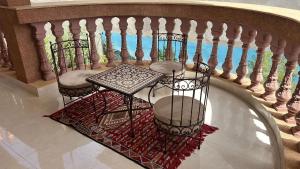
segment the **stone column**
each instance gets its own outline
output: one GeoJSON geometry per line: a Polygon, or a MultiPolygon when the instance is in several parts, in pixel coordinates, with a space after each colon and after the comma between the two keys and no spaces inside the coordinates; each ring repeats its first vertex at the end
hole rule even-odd
{"type": "Polygon", "coordinates": [[[230,73],[232,69],[233,65],[232,64],[232,60],[233,50],[235,42],[235,39],[237,39],[240,33],[240,27],[239,25],[235,25],[227,24],[228,28],[227,27],[227,32],[226,34],[228,38],[228,48],[226,57],[224,62],[222,66],[223,70],[223,73],[219,76],[225,79],[229,79],[230,77],[230,73]]]}
{"type": "Polygon", "coordinates": [[[166,60],[169,61],[174,59],[173,52],[172,41],[173,31],[175,23],[174,22],[174,18],[166,18],[166,22],[167,38],[167,47],[165,53],[166,60]]]}
{"type": "Polygon", "coordinates": [[[101,67],[99,62],[100,58],[97,52],[97,50],[95,38],[95,34],[97,26],[95,23],[96,18],[91,18],[87,19],[87,25],[86,23],[87,29],[88,33],[89,31],[90,47],[90,55],[91,65],[92,63],[91,67],[92,69],[96,69],[101,67]]]}
{"type": "Polygon", "coordinates": [[[265,93],[261,95],[261,99],[262,98],[267,101],[276,101],[275,92],[278,88],[278,81],[277,83],[278,77],[278,73],[277,68],[278,70],[278,65],[284,52],[284,50],[286,45],[286,41],[284,40],[273,40],[271,44],[271,51],[273,52],[272,61],[272,66],[269,74],[264,84],[265,92],[265,93]]]}
{"type": "MultiPolygon", "coordinates": [[[[58,50],[57,54],[58,60],[58,65],[60,69],[59,75],[60,73],[60,75],[66,72],[67,72],[67,67],[65,59],[63,47],[61,43],[58,43],[58,47],[57,45],[58,50]]],[[[56,42],[61,42],[63,41],[62,37],[64,33],[62,25],[63,21],[54,21],[56,22],[52,22],[52,31],[54,35],[56,38],[56,42]]]]}
{"type": "Polygon", "coordinates": [[[286,104],[289,100],[291,97],[291,92],[292,74],[294,69],[295,69],[298,58],[300,51],[298,47],[297,48],[287,49],[285,53],[286,56],[288,60],[286,64],[286,69],[285,73],[284,78],[283,78],[279,88],[276,92],[276,103],[275,103],[271,106],[276,109],[278,111],[286,111],[287,109],[286,104]]]}
{"type": "Polygon", "coordinates": [[[112,45],[111,35],[112,25],[111,21],[112,17],[104,17],[103,20],[103,27],[105,31],[106,39],[106,51],[107,49],[106,54],[108,56],[106,56],[108,60],[108,62],[106,66],[109,67],[114,67],[116,66],[114,62],[115,56],[112,45]]]}
{"type": "MultiPolygon", "coordinates": [[[[295,117],[296,113],[300,112],[300,79],[299,77],[297,86],[293,94],[291,99],[287,102],[287,107],[288,113],[283,116],[285,121],[289,123],[292,123],[292,125],[295,121],[295,117]]],[[[300,72],[299,70],[298,75],[300,78],[300,72]]]]}
{"type": "Polygon", "coordinates": [[[45,34],[46,32],[44,28],[45,23],[35,23],[31,24],[34,27],[35,31],[35,35],[36,43],[38,51],[40,64],[40,69],[42,73],[42,76],[43,80],[50,80],[55,78],[55,76],[52,70],[52,67],[50,63],[49,62],[45,48],[44,40],[46,36],[45,34]]]}
{"type": "Polygon", "coordinates": [[[144,54],[142,46],[142,32],[144,23],[143,21],[143,17],[135,17],[136,19],[135,28],[136,26],[137,34],[137,45],[135,54],[136,58],[136,65],[143,65],[143,58],[144,54]]]}
{"type": "MultiPolygon", "coordinates": [[[[70,28],[71,32],[73,35],[73,39],[76,40],[80,40],[80,36],[81,28],[79,24],[80,20],[74,19],[76,20],[70,20],[70,28]]],[[[76,69],[78,70],[83,69],[85,68],[84,64],[84,60],[82,52],[82,49],[80,48],[75,48],[75,57],[76,69]]]]}
{"type": "Polygon", "coordinates": [[[218,64],[218,57],[217,59],[218,53],[218,46],[220,38],[221,34],[222,36],[223,30],[223,24],[217,22],[216,21],[213,25],[211,32],[212,32],[213,38],[213,45],[210,58],[209,57],[208,64],[209,66],[212,71],[212,74],[215,74],[216,72],[216,70],[215,69],[218,64]]]}
{"type": "Polygon", "coordinates": [[[195,53],[193,59],[194,64],[193,69],[193,70],[197,70],[197,65],[201,63],[202,61],[203,63],[202,52],[202,46],[203,36],[207,28],[207,21],[200,21],[201,20],[197,21],[196,34],[197,32],[197,44],[195,53]],[[201,23],[203,22],[203,24],[201,23]]]}
{"type": "Polygon", "coordinates": [[[181,20],[182,22],[181,27],[181,31],[183,35],[183,39],[181,48],[179,56],[179,60],[184,64],[182,65],[185,65],[188,58],[187,47],[188,37],[188,33],[190,29],[190,20],[188,19],[183,19],[181,20]]]}
{"type": "Polygon", "coordinates": [[[263,56],[265,52],[265,49],[269,46],[271,41],[272,41],[272,36],[268,34],[263,34],[265,35],[259,35],[257,39],[256,40],[256,44],[258,47],[257,52],[257,56],[256,61],[254,66],[253,71],[250,76],[251,82],[250,86],[246,87],[253,92],[258,92],[262,89],[260,85],[263,80],[262,67],[263,56]]]}
{"type": "Polygon", "coordinates": [[[157,36],[159,35],[157,35],[159,27],[159,22],[157,17],[151,17],[151,21],[152,37],[152,46],[150,54],[151,59],[151,63],[153,63],[157,62],[158,58],[158,53],[157,40],[158,42],[157,36]]]}
{"type": "Polygon", "coordinates": [[[247,28],[243,28],[243,30],[242,34],[241,39],[243,43],[242,49],[243,47],[243,52],[238,67],[236,71],[237,75],[237,78],[233,81],[241,85],[245,82],[243,82],[244,78],[246,75],[248,70],[247,69],[247,56],[250,45],[254,40],[256,36],[257,35],[256,30],[251,30],[250,32],[247,28]]]}
{"type": "Polygon", "coordinates": [[[127,25],[128,25],[127,21],[127,17],[119,17],[120,20],[119,25],[121,32],[121,37],[122,41],[121,52],[122,63],[128,63],[128,59],[129,55],[127,48],[127,42],[126,37],[127,25]]]}
{"type": "Polygon", "coordinates": [[[33,30],[32,26],[29,24],[17,24],[16,20],[15,15],[9,15],[10,11],[8,10],[3,10],[2,17],[3,21],[6,19],[11,22],[2,22],[5,24],[0,24],[0,30],[4,33],[5,39],[5,43],[8,47],[8,59],[12,64],[15,71],[16,78],[21,81],[25,83],[31,83],[42,79],[42,73],[40,69],[40,60],[36,43],[34,39],[33,30]]]}

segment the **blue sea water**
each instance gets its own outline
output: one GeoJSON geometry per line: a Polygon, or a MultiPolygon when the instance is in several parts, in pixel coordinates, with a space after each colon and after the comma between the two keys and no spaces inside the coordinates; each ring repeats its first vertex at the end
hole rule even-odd
{"type": "MultiPolygon", "coordinates": [[[[142,45],[144,53],[144,60],[151,60],[150,55],[152,44],[152,37],[148,36],[143,36],[142,41],[142,45]]],[[[137,41],[137,36],[135,35],[128,35],[128,33],[126,37],[127,43],[127,47],[129,54],[135,58],[135,54],[137,41]]],[[[219,44],[218,49],[218,62],[217,69],[222,69],[222,64],[224,63],[228,48],[229,47],[225,44],[219,44]]],[[[233,67],[231,71],[233,73],[235,73],[240,61],[242,53],[242,48],[240,47],[234,47],[233,52],[233,56],[232,61],[233,67]]],[[[188,41],[187,48],[188,58],[187,63],[193,63],[192,59],[193,59],[196,49],[196,45],[197,45],[196,41],[188,41]]],[[[204,62],[207,63],[211,53],[212,48],[212,44],[208,43],[203,43],[202,46],[202,57],[204,62]]],[[[121,50],[121,37],[120,33],[113,32],[112,34],[112,38],[113,48],[117,50],[121,50]]],[[[253,61],[255,61],[256,57],[256,50],[252,48],[250,48],[247,53],[248,57],[248,62],[253,61]]],[[[299,76],[295,75],[292,81],[294,85],[296,85],[298,81],[299,76]]],[[[179,54],[179,48],[173,53],[178,54],[179,54]]],[[[299,65],[297,68],[297,72],[300,70],[299,65]]],[[[252,72],[252,70],[248,70],[248,74],[252,72]]],[[[104,38],[105,40],[105,36],[101,36],[104,38]]]]}
{"type": "MultiPolygon", "coordinates": [[[[152,37],[147,36],[143,36],[142,43],[144,54],[144,60],[151,60],[150,55],[150,53],[152,45],[152,37]]],[[[225,44],[220,44],[218,48],[218,64],[216,68],[221,69],[225,59],[227,52],[228,46],[225,44]]],[[[131,56],[135,57],[135,53],[137,40],[136,35],[127,35],[126,39],[127,41],[127,47],[128,51],[131,56]]],[[[196,45],[197,45],[196,41],[188,41],[187,47],[188,57],[187,63],[193,63],[192,59],[193,59],[196,49],[196,45]]],[[[241,55],[242,55],[242,48],[238,47],[235,47],[233,51],[233,67],[232,72],[236,72],[235,71],[239,63],[241,55]]],[[[212,48],[212,44],[207,43],[203,43],[202,50],[202,56],[205,63],[207,63],[211,53],[212,48]]],[[[113,48],[117,50],[121,50],[121,37],[119,33],[112,33],[112,36],[113,48]]],[[[249,49],[248,54],[249,60],[254,59],[255,59],[256,55],[256,50],[252,49],[249,49]]],[[[173,52],[178,54],[180,49],[178,47],[177,50],[173,52]]]]}

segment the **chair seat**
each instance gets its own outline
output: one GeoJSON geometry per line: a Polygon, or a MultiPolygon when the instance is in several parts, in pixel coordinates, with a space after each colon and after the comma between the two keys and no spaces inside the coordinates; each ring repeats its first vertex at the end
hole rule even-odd
{"type": "MultiPolygon", "coordinates": [[[[200,101],[187,96],[174,96],[173,107],[173,112],[172,125],[181,126],[188,126],[197,124],[202,118],[203,116],[202,111],[203,113],[203,106],[204,105],[200,104],[200,101]],[[183,110],[182,117],[182,122],[180,125],[181,119],[181,110],[183,110]],[[191,108],[192,110],[192,119],[191,116],[191,108]],[[192,99],[193,101],[193,107],[192,104],[192,99]],[[182,102],[182,98],[183,100],[183,105],[182,102]],[[200,112],[199,109],[199,105],[200,107],[200,112]],[[199,117],[198,119],[198,115],[199,113],[199,117]],[[190,121],[191,118],[191,123],[190,121]]],[[[154,105],[154,114],[155,118],[164,123],[171,125],[171,114],[172,100],[172,96],[168,96],[158,100],[154,105]]]]}
{"type": "Polygon", "coordinates": [[[185,70],[184,69],[182,63],[178,62],[170,61],[164,61],[162,62],[157,62],[153,63],[150,65],[150,69],[158,72],[162,73],[167,76],[173,76],[173,70],[175,70],[175,74],[176,76],[184,73],[185,70]]]}
{"type": "Polygon", "coordinates": [[[86,81],[87,76],[88,77],[96,74],[99,73],[99,72],[91,70],[76,70],[72,71],[69,71],[60,76],[59,80],[60,82],[61,87],[72,89],[83,88],[87,87],[92,86],[92,84],[86,81]]]}

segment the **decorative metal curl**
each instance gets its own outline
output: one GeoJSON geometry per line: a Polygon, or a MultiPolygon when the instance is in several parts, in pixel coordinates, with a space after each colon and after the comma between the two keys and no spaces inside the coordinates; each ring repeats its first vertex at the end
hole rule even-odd
{"type": "Polygon", "coordinates": [[[88,39],[75,39],[73,40],[66,40],[55,43],[52,43],[50,46],[55,53],[59,51],[59,50],[63,50],[72,48],[76,49],[74,48],[89,48],[89,43],[88,39]]]}
{"type": "Polygon", "coordinates": [[[167,40],[182,42],[183,40],[183,36],[182,34],[170,33],[158,33],[158,40],[161,41],[169,41],[167,40]],[[171,39],[168,38],[171,37],[171,39]]]}

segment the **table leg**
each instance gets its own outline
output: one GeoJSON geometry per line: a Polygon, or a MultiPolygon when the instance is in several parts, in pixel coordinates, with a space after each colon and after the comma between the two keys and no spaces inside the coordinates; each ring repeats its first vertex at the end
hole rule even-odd
{"type": "Polygon", "coordinates": [[[101,91],[101,95],[103,98],[104,103],[103,114],[105,114],[107,110],[107,102],[105,94],[105,92],[106,91],[103,91],[103,95],[101,91]]]}
{"type": "MultiPolygon", "coordinates": [[[[152,109],[153,105],[151,102],[150,96],[152,91],[153,93],[154,94],[155,87],[157,86],[158,82],[155,83],[155,84],[151,86],[148,94],[148,101],[152,109]]],[[[154,95],[152,96],[155,97],[154,95]]]]}
{"type": "Polygon", "coordinates": [[[128,110],[130,121],[131,133],[130,134],[132,138],[134,138],[134,134],[133,119],[132,109],[133,103],[133,96],[129,96],[129,112],[128,110]]]}
{"type": "MultiPolygon", "coordinates": [[[[99,121],[99,118],[103,115],[105,115],[107,111],[107,101],[105,96],[105,92],[107,91],[104,90],[102,91],[97,91],[97,93],[95,94],[99,95],[97,94],[101,95],[101,96],[103,99],[104,105],[104,107],[101,113],[100,111],[99,113],[96,117],[96,123],[100,122],[99,121]]],[[[94,105],[95,107],[96,110],[96,105],[94,105]]]]}

